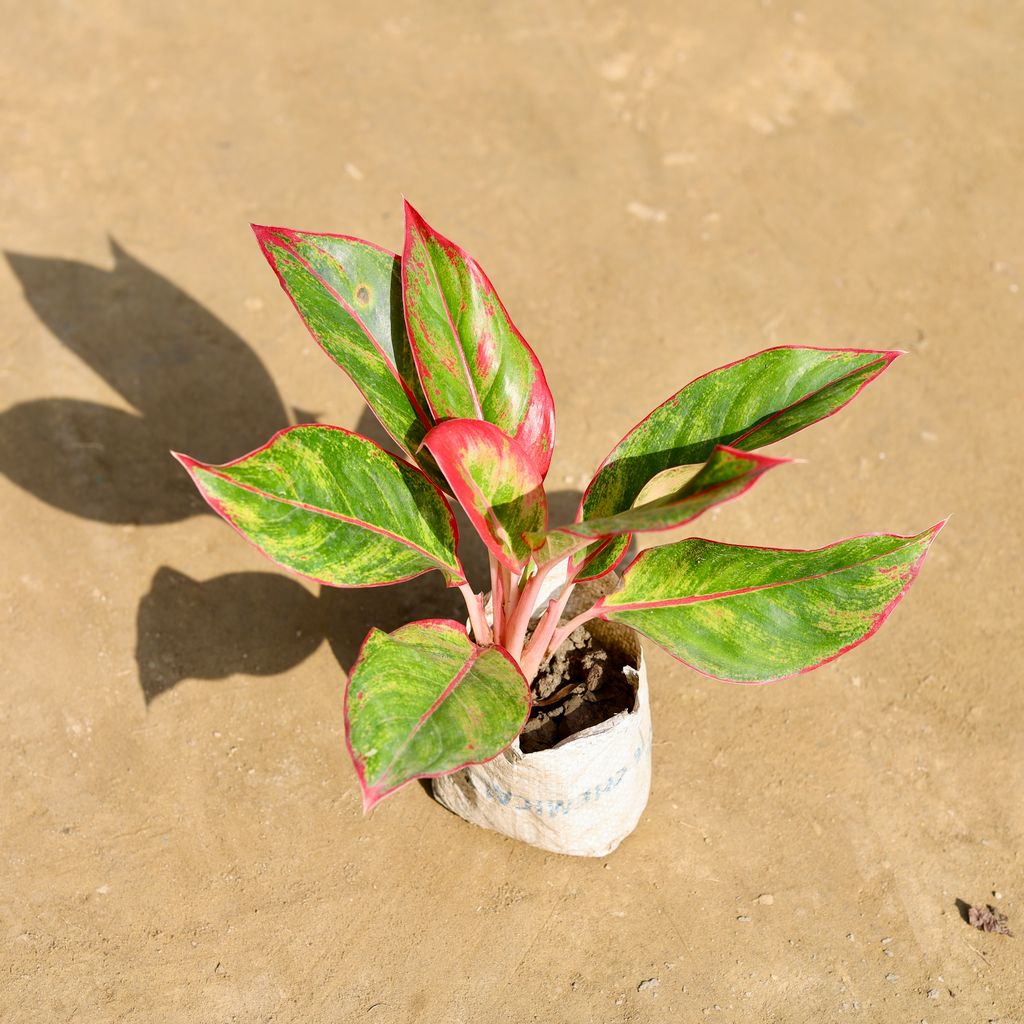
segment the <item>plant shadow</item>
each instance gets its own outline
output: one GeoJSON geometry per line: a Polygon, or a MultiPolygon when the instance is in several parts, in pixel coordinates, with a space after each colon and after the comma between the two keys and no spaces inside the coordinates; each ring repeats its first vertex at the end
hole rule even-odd
{"type": "MultiPolygon", "coordinates": [[[[0,413],[0,470],[14,483],[53,507],[103,524],[166,524],[209,511],[184,471],[169,454],[172,448],[217,464],[256,448],[290,422],[314,422],[316,416],[296,409],[291,416],[259,355],[234,331],[184,291],[110,239],[113,266],[108,269],[72,260],[8,252],[4,254],[33,311],[65,348],[77,356],[121,397],[131,411],[65,396],[21,402],[0,413]]],[[[238,572],[199,581],[165,564],[156,571],[137,609],[135,654],[141,691],[146,704],[186,679],[221,680],[233,675],[275,676],[302,664],[326,640],[344,671],[351,667],[369,627],[391,630],[416,618],[466,618],[461,596],[433,572],[394,587],[318,590],[282,572],[238,572]]],[[[456,508],[461,556],[472,585],[487,588],[487,556],[460,509],[456,508]]],[[[398,448],[367,408],[355,428],[392,452],[398,448]]],[[[553,519],[570,521],[580,497],[575,491],[550,494],[553,519]]],[[[239,542],[225,529],[225,544],[239,542]]]]}

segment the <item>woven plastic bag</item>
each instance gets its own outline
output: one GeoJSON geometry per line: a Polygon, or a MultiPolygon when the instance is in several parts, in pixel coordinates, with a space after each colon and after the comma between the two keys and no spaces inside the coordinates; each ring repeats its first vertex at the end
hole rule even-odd
{"type": "Polygon", "coordinates": [[[623,650],[629,662],[624,671],[635,692],[634,707],[560,741],[556,746],[524,755],[517,740],[500,756],[486,764],[470,766],[432,781],[434,795],[441,804],[468,821],[555,853],[599,857],[610,854],[637,826],[648,800],[651,772],[651,723],[646,669],[637,635],[621,626],[595,621],[585,627],[603,647],[623,650]]]}

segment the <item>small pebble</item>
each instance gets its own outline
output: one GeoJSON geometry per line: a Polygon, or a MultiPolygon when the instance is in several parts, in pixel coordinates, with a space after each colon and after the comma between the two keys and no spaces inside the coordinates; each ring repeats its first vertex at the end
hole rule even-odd
{"type": "Polygon", "coordinates": [[[773,894],[767,893],[763,893],[756,898],[755,902],[762,905],[772,905],[774,902],[774,898],[773,894]]]}
{"type": "Polygon", "coordinates": [[[890,935],[881,939],[882,946],[887,945],[893,941],[893,939],[890,935]]]}
{"type": "Polygon", "coordinates": [[[929,999],[936,1000],[940,999],[941,993],[939,989],[934,988],[928,991],[927,996],[929,999]]]}
{"type": "Polygon", "coordinates": [[[894,973],[890,973],[885,976],[885,980],[890,982],[894,982],[898,980],[898,976],[894,973]]]}
{"type": "Polygon", "coordinates": [[[652,991],[656,989],[660,986],[660,979],[656,978],[650,978],[640,982],[637,987],[638,992],[652,991]]]}
{"type": "Polygon", "coordinates": [[[667,211],[651,207],[644,203],[639,201],[631,201],[626,208],[628,212],[639,219],[653,222],[662,223],[667,220],[667,211]]]}

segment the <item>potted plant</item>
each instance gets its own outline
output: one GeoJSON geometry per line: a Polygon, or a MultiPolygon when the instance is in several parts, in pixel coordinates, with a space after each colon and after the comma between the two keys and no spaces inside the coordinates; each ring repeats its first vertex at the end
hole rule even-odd
{"type": "Polygon", "coordinates": [[[839,411],[901,354],[894,351],[777,346],[710,372],[683,387],[631,430],[605,458],[584,493],[574,522],[550,524],[544,484],[554,445],[555,409],[542,369],[477,262],[407,205],[402,256],[353,237],[253,226],[260,246],[317,343],[352,379],[405,458],[341,427],[310,424],[286,428],[254,452],[219,467],[176,453],[211,506],[271,560],[328,587],[369,587],[396,583],[435,570],[465,597],[468,624],[428,618],[387,633],[370,629],[344,691],[346,737],[367,809],[413,780],[432,778],[438,799],[467,818],[561,852],[604,855],[635,827],[648,796],[650,745],[646,679],[636,631],[699,671],[720,679],[758,683],[806,672],[837,657],[872,635],[909,588],[941,523],[917,535],[871,534],[808,551],[736,546],[693,537],[645,550],[623,568],[633,533],[677,528],[751,488],[765,472],[789,461],[754,452],[839,411]],[[458,557],[454,497],[489,553],[490,594],[474,591],[458,557]]]}

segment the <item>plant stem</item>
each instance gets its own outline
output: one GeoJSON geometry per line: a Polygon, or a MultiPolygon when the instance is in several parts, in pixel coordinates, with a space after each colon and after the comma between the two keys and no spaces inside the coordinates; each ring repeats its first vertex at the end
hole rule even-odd
{"type": "Polygon", "coordinates": [[[492,614],[492,634],[496,642],[500,642],[503,635],[505,614],[505,596],[504,579],[500,564],[491,553],[489,557],[490,567],[492,614]]]}
{"type": "Polygon", "coordinates": [[[550,564],[539,569],[529,578],[519,595],[515,609],[506,627],[507,650],[517,663],[521,663],[525,636],[540,587],[552,566],[550,564]]]}
{"type": "Polygon", "coordinates": [[[504,643],[507,624],[514,611],[515,605],[515,600],[518,595],[517,583],[513,581],[511,572],[505,565],[498,563],[498,569],[502,584],[502,591],[504,599],[504,609],[502,629],[500,633],[496,632],[496,636],[503,645],[504,643]]]}
{"type": "Polygon", "coordinates": [[[532,681],[541,665],[553,651],[549,649],[554,632],[574,588],[574,582],[568,579],[559,596],[550,601],[547,609],[532,635],[524,651],[521,667],[528,680],[532,681]]]}
{"type": "Polygon", "coordinates": [[[590,620],[597,617],[598,613],[593,606],[572,619],[561,628],[555,631],[548,645],[548,650],[552,653],[557,650],[569,635],[576,629],[590,620]]]}
{"type": "Polygon", "coordinates": [[[459,586],[467,606],[471,625],[478,644],[485,646],[491,643],[491,632],[485,619],[482,595],[474,593],[467,582],[459,586]]]}

